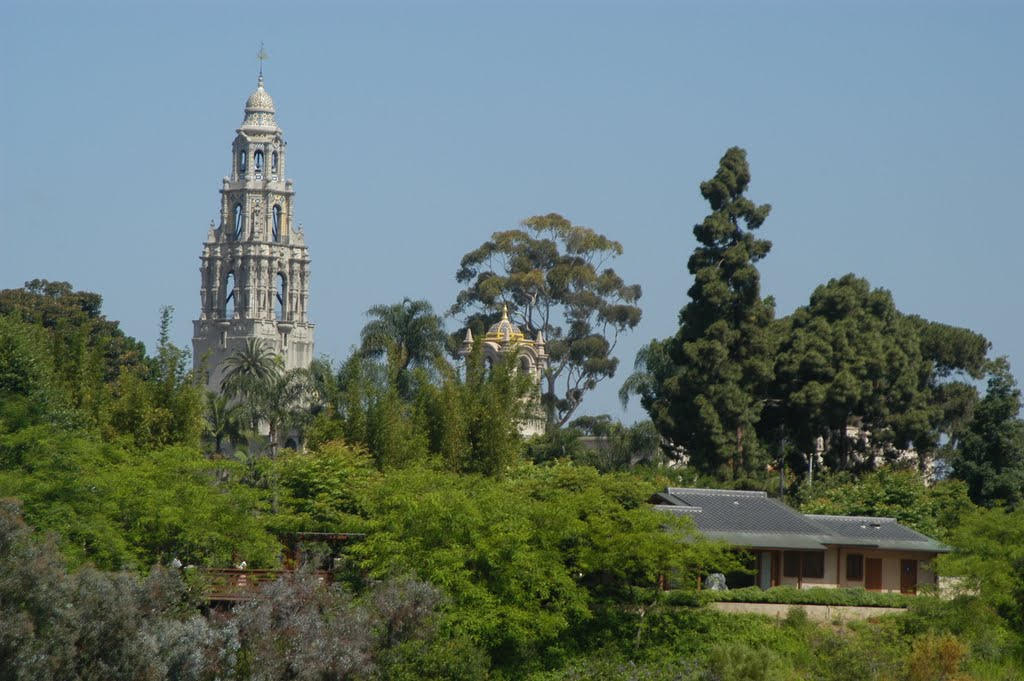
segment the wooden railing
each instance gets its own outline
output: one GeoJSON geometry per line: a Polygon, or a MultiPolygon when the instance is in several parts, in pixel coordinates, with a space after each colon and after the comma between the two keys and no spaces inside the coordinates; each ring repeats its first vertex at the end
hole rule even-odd
{"type": "MultiPolygon", "coordinates": [[[[207,568],[198,570],[205,583],[206,599],[212,602],[235,602],[249,600],[255,595],[261,585],[269,583],[293,572],[292,570],[276,569],[207,568]]],[[[325,571],[314,572],[323,583],[329,580],[329,574],[325,571]]]]}

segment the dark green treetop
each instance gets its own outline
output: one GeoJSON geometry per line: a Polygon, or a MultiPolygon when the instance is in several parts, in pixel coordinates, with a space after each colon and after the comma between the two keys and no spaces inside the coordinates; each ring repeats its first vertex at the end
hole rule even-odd
{"type": "Polygon", "coordinates": [[[758,467],[760,449],[755,431],[763,406],[763,395],[772,378],[773,342],[770,331],[774,314],[774,300],[760,296],[760,276],[755,264],[767,255],[772,244],[753,235],[770,213],[770,205],[757,205],[744,196],[751,179],[745,151],[735,147],[726,152],[713,179],[701,183],[701,192],[712,210],[693,230],[698,242],[687,266],[695,281],[689,290],[690,301],[680,312],[680,328],[673,338],[649,344],[638,356],[638,372],[627,381],[626,391],[637,392],[661,434],[688,453],[691,463],[703,472],[735,479],[758,467]]]}
{"type": "Polygon", "coordinates": [[[989,506],[1002,503],[1015,508],[1024,497],[1024,422],[1018,416],[1021,406],[1021,394],[1005,357],[992,362],[987,391],[975,410],[974,417],[958,447],[953,462],[954,476],[966,482],[973,502],[989,506]]]}

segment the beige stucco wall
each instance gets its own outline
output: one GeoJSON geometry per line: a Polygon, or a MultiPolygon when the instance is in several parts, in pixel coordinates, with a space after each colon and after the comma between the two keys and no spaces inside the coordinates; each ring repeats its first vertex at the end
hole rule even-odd
{"type": "MultiPolygon", "coordinates": [[[[780,566],[780,584],[801,588],[832,588],[841,587],[850,588],[865,587],[865,580],[847,580],[846,575],[846,561],[848,553],[861,554],[866,558],[882,558],[882,592],[899,592],[901,561],[905,559],[918,561],[918,588],[934,586],[935,576],[930,564],[935,556],[929,553],[871,550],[844,548],[832,548],[825,551],[824,577],[820,578],[806,578],[784,577],[780,566]]],[[[866,563],[864,573],[866,577],[866,563]]]]}
{"type": "Polygon", "coordinates": [[[905,612],[902,608],[854,606],[802,605],[755,603],[717,602],[710,604],[713,609],[723,612],[734,613],[759,614],[780,619],[787,616],[792,608],[803,608],[811,621],[824,622],[862,620],[878,617],[882,615],[905,612]]]}

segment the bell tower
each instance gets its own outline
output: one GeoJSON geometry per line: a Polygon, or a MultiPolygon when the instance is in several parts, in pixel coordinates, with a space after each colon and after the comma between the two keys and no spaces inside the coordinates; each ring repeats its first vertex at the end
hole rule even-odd
{"type": "Polygon", "coordinates": [[[201,312],[194,324],[193,345],[194,366],[197,371],[205,366],[207,388],[219,393],[225,359],[244,347],[248,339],[261,339],[282,358],[285,369],[308,367],[312,361],[314,326],[308,319],[310,260],[301,227],[294,222],[294,183],[286,177],[286,146],[281,128],[277,126],[274,102],[264,87],[262,68],[257,87],[246,101],[244,118],[233,142],[230,175],[222,179],[219,227],[212,220],[201,258],[201,312]]]}

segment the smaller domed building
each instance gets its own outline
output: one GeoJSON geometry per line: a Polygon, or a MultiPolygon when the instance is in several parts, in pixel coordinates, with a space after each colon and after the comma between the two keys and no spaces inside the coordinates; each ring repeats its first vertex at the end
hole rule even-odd
{"type": "MultiPolygon", "coordinates": [[[[510,321],[506,304],[500,321],[491,326],[481,340],[481,345],[485,360],[490,365],[512,353],[516,358],[519,371],[530,376],[538,387],[548,365],[548,356],[542,333],[538,331],[535,339],[528,339],[520,328],[510,321]]],[[[542,413],[538,413],[535,418],[529,419],[520,426],[520,431],[525,437],[544,433],[545,420],[542,413]]],[[[458,354],[463,360],[472,352],[475,340],[471,331],[467,329],[466,335],[458,354]]]]}

